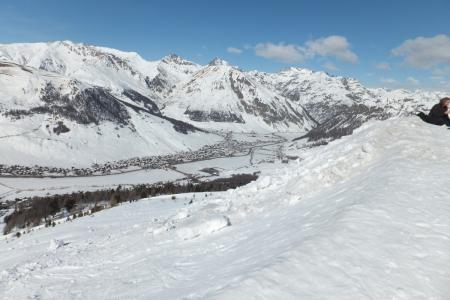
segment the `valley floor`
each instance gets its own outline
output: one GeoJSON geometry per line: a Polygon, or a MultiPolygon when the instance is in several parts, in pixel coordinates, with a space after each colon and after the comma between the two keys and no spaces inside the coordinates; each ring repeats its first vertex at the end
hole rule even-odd
{"type": "Polygon", "coordinates": [[[448,184],[450,157],[450,130],[421,123],[414,118],[368,123],[349,136],[322,147],[317,147],[301,153],[301,161],[266,172],[255,182],[235,190],[219,193],[157,197],[123,205],[50,228],[39,228],[19,238],[5,236],[0,239],[0,299],[7,299],[448,299],[450,292],[450,190],[448,184]]]}
{"type": "Polygon", "coordinates": [[[305,141],[293,143],[289,141],[303,133],[286,133],[282,135],[268,134],[251,134],[233,133],[229,138],[236,142],[231,146],[224,146],[231,152],[230,156],[215,158],[216,153],[204,154],[211,159],[200,159],[191,162],[177,163],[161,168],[150,169],[132,168],[125,170],[115,170],[115,173],[93,176],[22,177],[0,176],[0,202],[27,197],[40,196],[69,193],[79,191],[91,191],[109,189],[113,189],[120,185],[125,186],[144,184],[151,184],[170,181],[180,181],[188,179],[201,180],[208,180],[220,177],[227,177],[233,174],[258,172],[280,167],[283,159],[287,157],[292,151],[298,151],[296,148],[301,146],[305,141]],[[245,141],[250,144],[239,144],[245,141]]]}

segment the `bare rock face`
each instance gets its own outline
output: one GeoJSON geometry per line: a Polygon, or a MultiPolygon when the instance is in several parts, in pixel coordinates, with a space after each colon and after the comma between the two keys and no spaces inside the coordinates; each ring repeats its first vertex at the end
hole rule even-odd
{"type": "Polygon", "coordinates": [[[27,109],[13,109],[4,111],[4,114],[16,118],[20,118],[35,114],[44,114],[55,115],[82,124],[99,124],[100,122],[107,121],[125,125],[128,124],[130,117],[125,107],[113,96],[107,91],[102,88],[96,87],[88,88],[83,90],[79,90],[75,88],[68,94],[61,93],[51,82],[47,82],[40,94],[41,104],[27,109]]]}
{"type": "Polygon", "coordinates": [[[389,114],[385,112],[382,108],[376,107],[370,107],[360,104],[355,104],[351,106],[340,106],[339,108],[335,108],[336,114],[324,122],[318,125],[312,129],[304,136],[301,138],[308,138],[308,141],[313,142],[321,141],[325,142],[333,140],[353,133],[354,129],[358,128],[364,123],[371,119],[382,120],[389,118],[389,114]]]}
{"type": "Polygon", "coordinates": [[[59,115],[73,121],[83,124],[88,124],[93,123],[98,124],[103,121],[107,121],[127,125],[130,117],[125,107],[113,96],[107,91],[101,88],[96,87],[90,88],[76,92],[75,95],[63,95],[50,83],[47,84],[41,93],[41,98],[45,105],[38,108],[35,112],[46,112],[59,115]]]}
{"type": "Polygon", "coordinates": [[[124,90],[123,95],[136,103],[142,105],[140,106],[132,105],[126,102],[121,101],[122,104],[136,111],[150,114],[158,117],[169,122],[173,125],[174,130],[180,133],[187,134],[190,132],[201,131],[202,130],[190,124],[167,116],[163,115],[154,101],[143,95],[133,90],[124,90]],[[146,107],[143,110],[142,106],[146,107]]]}
{"type": "Polygon", "coordinates": [[[62,121],[58,121],[57,126],[53,128],[53,132],[57,134],[58,135],[60,135],[62,133],[66,133],[70,131],[70,130],[62,121]]]}
{"type": "Polygon", "coordinates": [[[142,105],[152,114],[157,115],[161,115],[161,112],[158,107],[156,103],[149,98],[141,94],[136,91],[129,89],[122,91],[123,95],[134,102],[142,105]]]}
{"type": "Polygon", "coordinates": [[[147,85],[148,88],[154,92],[160,94],[168,94],[172,93],[174,87],[169,80],[163,76],[161,72],[160,74],[159,74],[152,79],[148,77],[146,77],[145,81],[147,85]]]}

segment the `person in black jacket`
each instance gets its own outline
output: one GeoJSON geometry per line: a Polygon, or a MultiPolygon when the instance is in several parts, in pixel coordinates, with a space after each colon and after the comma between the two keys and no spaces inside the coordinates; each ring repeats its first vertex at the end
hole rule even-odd
{"type": "Polygon", "coordinates": [[[426,113],[421,112],[417,115],[424,121],[431,124],[442,126],[442,125],[446,125],[450,127],[450,120],[448,115],[449,115],[450,98],[446,97],[446,98],[441,99],[439,103],[433,106],[428,115],[424,114],[426,113]]]}

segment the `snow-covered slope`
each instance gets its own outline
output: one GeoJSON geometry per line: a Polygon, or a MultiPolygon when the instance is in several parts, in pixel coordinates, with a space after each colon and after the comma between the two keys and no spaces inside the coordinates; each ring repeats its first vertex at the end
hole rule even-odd
{"type": "MultiPolygon", "coordinates": [[[[199,91],[202,97],[195,99],[179,98],[184,92],[183,87],[193,80],[195,74],[208,73],[210,66],[201,66],[173,54],[167,56],[158,61],[146,61],[136,53],[63,41],[64,42],[16,44],[0,45],[1,70],[0,75],[0,123],[1,127],[0,164],[67,166],[88,166],[93,163],[130,158],[136,156],[158,155],[197,148],[217,141],[218,137],[195,130],[190,123],[198,120],[192,115],[185,115],[186,107],[175,114],[167,106],[179,100],[177,107],[193,101],[194,106],[200,107],[199,103],[206,98],[219,99],[224,95],[212,90],[199,91]],[[178,120],[183,119],[189,123],[183,123],[178,120]],[[70,152],[69,159],[64,156],[70,152]],[[170,114],[171,119],[163,115],[170,114]]],[[[299,112],[289,107],[289,103],[282,96],[279,102],[277,95],[261,87],[251,86],[247,88],[252,94],[252,98],[240,99],[232,90],[230,83],[226,81],[226,87],[234,98],[223,100],[228,103],[224,113],[230,116],[239,116],[241,126],[237,126],[233,118],[217,126],[213,123],[197,122],[199,126],[211,129],[237,130],[242,131],[304,130],[311,127],[299,112]],[[241,103],[248,104],[244,109],[241,103]]],[[[203,112],[209,115],[216,103],[210,102],[203,112]]],[[[237,79],[245,78],[245,74],[235,69],[237,79]]],[[[240,83],[235,83],[236,92],[240,92],[240,83]]],[[[194,115],[202,111],[195,110],[194,115]]],[[[217,110],[211,113],[216,116],[217,110]]]]}
{"type": "Polygon", "coordinates": [[[177,87],[177,84],[180,84],[190,79],[194,73],[200,70],[202,66],[184,59],[179,56],[175,54],[170,54],[162,59],[158,64],[157,67],[158,74],[150,81],[148,83],[148,87],[163,99],[170,98],[174,91],[177,87]]]}
{"type": "Polygon", "coordinates": [[[254,71],[249,72],[261,82],[284,95],[295,102],[301,103],[316,120],[321,123],[327,120],[330,116],[330,112],[331,106],[349,106],[362,104],[369,107],[380,107],[388,114],[395,116],[402,115],[407,115],[426,105],[437,102],[435,101],[442,93],[433,92],[400,90],[372,89],[366,87],[355,79],[338,76],[332,76],[324,72],[317,72],[306,69],[298,68],[291,68],[277,73],[266,73],[254,71]]]}
{"type": "Polygon", "coordinates": [[[388,118],[407,116],[422,110],[427,110],[441,98],[448,95],[441,92],[431,92],[418,90],[414,91],[403,90],[371,89],[366,87],[355,79],[337,76],[332,76],[324,72],[315,72],[307,69],[297,68],[292,68],[276,73],[267,73],[255,71],[249,73],[262,84],[293,101],[293,105],[297,104],[302,106],[319,125],[307,135],[311,139],[333,139],[350,133],[368,120],[373,119],[383,120],[388,118]]]}
{"type": "Polygon", "coordinates": [[[0,45],[0,126],[2,142],[0,146],[0,164],[42,164],[66,162],[87,165],[93,162],[193,149],[218,140],[214,136],[196,131],[191,124],[208,131],[215,130],[268,133],[281,131],[305,133],[310,140],[328,141],[348,134],[369,120],[405,116],[430,107],[446,94],[435,92],[375,89],[366,88],[355,79],[331,76],[326,73],[294,68],[277,73],[245,72],[217,58],[205,67],[172,54],[157,61],[147,61],[134,52],[125,52],[114,49],[63,41],[61,42],[0,45]],[[69,153],[73,160],[58,160],[62,153],[69,153]]]}
{"type": "Polygon", "coordinates": [[[79,80],[50,72],[3,61],[0,65],[0,126],[1,130],[0,157],[0,164],[40,165],[53,166],[89,166],[93,163],[123,159],[138,156],[157,155],[196,149],[204,145],[220,139],[216,136],[197,130],[191,125],[168,118],[161,114],[156,104],[150,99],[133,90],[124,90],[119,94],[100,86],[95,86],[79,80]]]}
{"type": "Polygon", "coordinates": [[[33,231],[18,238],[9,237],[0,241],[0,295],[1,299],[110,298],[157,299],[446,299],[450,293],[450,208],[448,178],[450,132],[444,128],[424,124],[413,118],[368,123],[350,136],[323,146],[300,152],[301,161],[296,165],[265,173],[257,181],[237,190],[205,196],[181,195],[170,201],[170,196],[150,199],[123,205],[50,228],[33,231]]]}
{"type": "Polygon", "coordinates": [[[146,91],[147,82],[158,74],[157,69],[158,62],[146,61],[136,53],[132,52],[125,52],[110,48],[91,46],[83,44],[78,44],[68,41],[56,41],[58,42],[43,43],[4,44],[0,46],[0,60],[12,61],[18,64],[32,67],[63,75],[84,82],[88,82],[93,85],[108,88],[115,90],[132,89],[142,92],[146,91]]]}
{"type": "Polygon", "coordinates": [[[194,121],[199,126],[214,128],[222,127],[227,128],[239,128],[244,131],[279,130],[283,131],[309,129],[315,124],[301,108],[294,109],[287,99],[253,80],[251,76],[219,59],[215,59],[206,66],[192,76],[190,80],[178,86],[177,90],[167,102],[164,112],[174,117],[185,116],[186,121],[194,121]]]}

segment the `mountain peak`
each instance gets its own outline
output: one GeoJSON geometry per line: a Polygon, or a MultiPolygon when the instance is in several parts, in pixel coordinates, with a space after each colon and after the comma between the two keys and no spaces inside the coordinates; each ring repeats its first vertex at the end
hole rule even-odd
{"type": "Polygon", "coordinates": [[[183,59],[182,57],[174,53],[171,53],[167,55],[162,59],[174,61],[177,60],[183,59]]]}
{"type": "Polygon", "coordinates": [[[195,65],[193,62],[189,61],[174,53],[172,53],[162,58],[162,61],[168,63],[174,63],[180,65],[195,65]]]}
{"type": "Polygon", "coordinates": [[[220,58],[217,57],[215,58],[210,62],[209,63],[208,65],[211,66],[229,66],[229,63],[226,61],[220,58]]]}
{"type": "Polygon", "coordinates": [[[285,73],[302,74],[312,74],[317,72],[306,68],[296,67],[289,67],[289,68],[282,70],[281,73],[285,73]]]}

